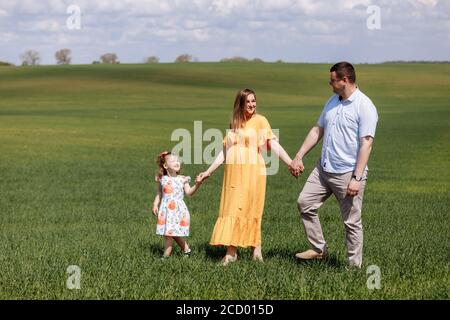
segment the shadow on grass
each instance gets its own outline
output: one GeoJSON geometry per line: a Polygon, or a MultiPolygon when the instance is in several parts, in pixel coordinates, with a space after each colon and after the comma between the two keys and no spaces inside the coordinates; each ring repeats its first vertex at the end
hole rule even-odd
{"type": "MultiPolygon", "coordinates": [[[[226,247],[224,246],[213,246],[208,243],[203,243],[200,247],[199,249],[204,251],[206,256],[206,259],[210,261],[221,261],[224,256],[226,253],[226,247]]],[[[237,250],[238,257],[241,259],[247,260],[251,260],[252,254],[252,250],[250,247],[246,248],[240,248],[240,246],[237,250]]]]}
{"type": "Polygon", "coordinates": [[[164,251],[163,248],[162,244],[149,243],[145,243],[142,245],[144,245],[147,252],[153,257],[158,257],[158,258],[162,256],[164,251]]]}
{"type": "MultiPolygon", "coordinates": [[[[201,256],[204,252],[207,260],[213,262],[221,260],[224,255],[226,251],[224,247],[214,247],[206,243],[204,243],[197,247],[190,246],[192,250],[194,256],[201,256]]],[[[163,254],[164,250],[163,243],[152,243],[148,241],[142,241],[139,246],[144,252],[148,253],[150,257],[156,258],[160,258],[163,254]]],[[[175,242],[172,253],[172,254],[176,255],[180,254],[181,250],[175,242]]]]}
{"type": "Polygon", "coordinates": [[[156,243],[152,242],[147,239],[139,241],[139,247],[142,252],[144,252],[150,256],[154,258],[160,258],[163,254],[164,250],[162,241],[156,243]]]}
{"type": "Polygon", "coordinates": [[[295,257],[295,252],[290,251],[288,248],[281,248],[279,249],[273,249],[266,252],[265,256],[267,259],[276,258],[283,260],[289,263],[295,263],[299,265],[311,266],[318,265],[326,265],[333,268],[343,268],[347,265],[335,254],[330,254],[326,259],[320,260],[302,260],[295,257]]]}
{"type": "Polygon", "coordinates": [[[272,258],[276,258],[288,261],[295,261],[295,252],[290,251],[288,248],[282,248],[272,249],[265,252],[263,247],[263,256],[268,259],[272,258]]]}
{"type": "Polygon", "coordinates": [[[296,261],[298,265],[313,266],[318,265],[322,265],[330,267],[336,269],[344,269],[346,265],[336,254],[329,254],[328,257],[322,260],[303,260],[295,258],[296,261]]]}
{"type": "Polygon", "coordinates": [[[205,256],[207,261],[215,262],[219,262],[223,257],[225,255],[226,251],[225,247],[223,247],[213,246],[206,242],[199,246],[199,250],[205,252],[205,256]]]}
{"type": "MultiPolygon", "coordinates": [[[[263,255],[266,262],[272,259],[278,259],[283,260],[287,263],[298,264],[296,265],[312,267],[320,265],[338,269],[342,269],[346,267],[346,263],[335,254],[333,253],[323,260],[302,260],[295,258],[295,252],[293,252],[287,248],[281,248],[277,249],[272,249],[265,252],[263,248],[263,255]]],[[[195,249],[193,249],[195,255],[200,256],[203,252],[205,255],[205,260],[209,262],[220,262],[226,252],[226,247],[220,246],[211,246],[208,242],[204,242],[195,249]]],[[[159,258],[163,255],[163,245],[158,243],[152,243],[148,241],[142,241],[139,246],[152,257],[159,258]]],[[[238,255],[244,259],[251,259],[251,249],[246,249],[238,248],[238,255]]],[[[176,250],[174,245],[174,254],[176,250]]]]}

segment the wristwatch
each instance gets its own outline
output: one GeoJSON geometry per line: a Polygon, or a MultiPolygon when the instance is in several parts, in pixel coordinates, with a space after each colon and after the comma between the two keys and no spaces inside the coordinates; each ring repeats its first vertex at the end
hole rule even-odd
{"type": "Polygon", "coordinates": [[[354,179],[358,182],[361,182],[363,180],[363,176],[358,176],[354,175],[353,174],[352,179],[354,179]]]}

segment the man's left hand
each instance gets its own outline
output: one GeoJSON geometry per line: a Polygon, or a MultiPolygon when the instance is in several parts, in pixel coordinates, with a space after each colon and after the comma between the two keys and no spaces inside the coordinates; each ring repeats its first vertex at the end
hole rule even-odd
{"type": "Polygon", "coordinates": [[[357,181],[353,179],[352,179],[349,184],[347,190],[347,195],[352,197],[358,195],[359,189],[360,191],[361,184],[362,183],[357,181]]]}

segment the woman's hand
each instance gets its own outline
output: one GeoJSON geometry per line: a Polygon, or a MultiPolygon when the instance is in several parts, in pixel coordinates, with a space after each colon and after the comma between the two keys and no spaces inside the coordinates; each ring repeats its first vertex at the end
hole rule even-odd
{"type": "Polygon", "coordinates": [[[157,206],[153,206],[153,207],[152,211],[155,216],[157,217],[158,215],[158,207],[157,206]]]}
{"type": "Polygon", "coordinates": [[[196,183],[204,183],[202,182],[211,176],[211,174],[207,172],[203,172],[199,174],[196,178],[196,183]]]}
{"type": "Polygon", "coordinates": [[[302,159],[297,157],[296,156],[289,166],[289,169],[291,173],[293,176],[298,178],[299,175],[303,173],[304,169],[305,169],[304,166],[302,159]]]}

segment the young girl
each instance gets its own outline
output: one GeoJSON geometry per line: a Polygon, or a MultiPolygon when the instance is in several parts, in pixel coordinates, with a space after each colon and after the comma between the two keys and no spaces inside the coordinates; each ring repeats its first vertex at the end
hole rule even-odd
{"type": "Polygon", "coordinates": [[[157,159],[158,171],[156,178],[158,185],[158,191],[153,204],[153,213],[157,218],[157,223],[156,234],[164,236],[165,240],[163,259],[170,257],[173,247],[173,239],[178,244],[186,257],[190,257],[191,251],[184,237],[189,237],[190,215],[187,206],[183,200],[184,194],[191,196],[195,193],[202,182],[197,181],[193,187],[189,186],[190,177],[178,175],[181,169],[181,164],[178,157],[167,151],[160,153],[157,159]]]}

